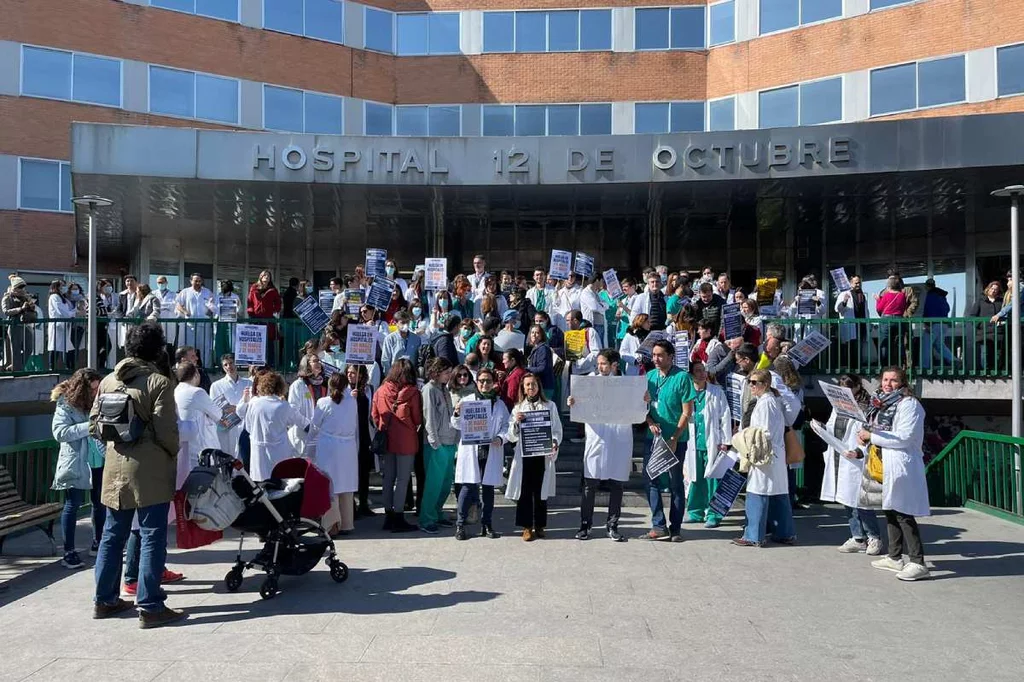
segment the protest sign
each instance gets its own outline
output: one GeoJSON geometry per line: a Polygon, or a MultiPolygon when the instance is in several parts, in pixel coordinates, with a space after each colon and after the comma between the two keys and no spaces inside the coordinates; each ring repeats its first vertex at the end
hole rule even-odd
{"type": "Polygon", "coordinates": [[[659,476],[668,471],[679,463],[679,460],[669,447],[663,437],[659,435],[653,439],[651,453],[646,466],[646,472],[651,481],[655,481],[659,476]]]}
{"type": "Polygon", "coordinates": [[[358,319],[360,309],[365,302],[365,293],[360,289],[346,289],[344,292],[344,306],[346,314],[352,319],[358,319]]]}
{"type": "Polygon", "coordinates": [[[522,448],[522,457],[544,456],[552,454],[553,448],[552,426],[550,412],[546,409],[522,412],[524,418],[520,425],[520,441],[522,448]]]}
{"type": "Polygon", "coordinates": [[[830,271],[834,283],[838,291],[842,292],[850,290],[851,286],[845,268],[841,267],[830,271]]]}
{"type": "Polygon", "coordinates": [[[426,290],[435,291],[442,291],[447,289],[447,258],[426,258],[424,266],[425,286],[426,290]]]}
{"type": "Polygon", "coordinates": [[[382,278],[386,277],[386,272],[385,265],[387,258],[387,249],[368,248],[366,251],[364,271],[367,277],[378,278],[382,278]]]}
{"type": "Polygon", "coordinates": [[[728,469],[719,481],[715,494],[709,505],[712,510],[720,516],[725,517],[728,513],[735,502],[746,481],[746,476],[735,471],[736,470],[728,469]]]}
{"type": "Polygon", "coordinates": [[[226,396],[222,394],[212,400],[216,406],[222,410],[222,415],[218,422],[218,428],[222,430],[228,430],[241,423],[242,419],[236,414],[236,406],[231,404],[228,400],[226,396]]]}
{"type": "Polygon", "coordinates": [[[720,479],[724,476],[726,471],[731,470],[738,460],[735,451],[729,450],[727,451],[720,451],[714,454],[709,453],[709,460],[704,472],[704,479],[720,479]]]}
{"type": "Polygon", "coordinates": [[[737,373],[733,372],[728,375],[725,390],[728,403],[733,421],[740,422],[742,418],[742,395],[743,385],[745,377],[737,373]]]}
{"type": "Polygon", "coordinates": [[[742,314],[738,314],[725,315],[723,319],[723,328],[726,341],[743,337],[743,319],[742,314]]]}
{"type": "Polygon", "coordinates": [[[840,439],[835,437],[827,428],[824,424],[817,420],[811,419],[810,425],[813,432],[825,443],[827,447],[831,448],[836,452],[840,454],[855,449],[849,444],[844,442],[840,439]]]}
{"type": "Polygon", "coordinates": [[[342,371],[341,367],[322,359],[321,364],[323,370],[324,378],[329,379],[332,375],[342,371]]]}
{"type": "Polygon", "coordinates": [[[587,279],[593,277],[595,270],[595,262],[593,257],[582,252],[576,252],[575,258],[574,271],[578,274],[587,279]]]}
{"type": "Polygon", "coordinates": [[[741,314],[740,307],[739,303],[727,303],[721,307],[721,314],[723,318],[728,316],[733,315],[741,314]]]}
{"type": "Polygon", "coordinates": [[[264,325],[237,324],[235,328],[234,348],[235,360],[238,366],[266,365],[266,349],[267,329],[264,325]]]}
{"type": "Polygon", "coordinates": [[[326,290],[320,290],[318,293],[318,297],[319,305],[323,311],[330,315],[333,309],[334,300],[336,295],[332,290],[328,289],[326,290]]]}
{"type": "Polygon", "coordinates": [[[801,316],[814,316],[816,313],[816,302],[813,300],[817,292],[811,289],[797,291],[797,314],[801,316]]]}
{"type": "Polygon", "coordinates": [[[647,381],[645,376],[573,376],[570,391],[574,402],[570,410],[570,421],[579,423],[602,424],[637,424],[644,421],[649,408],[643,398],[647,390],[647,381]]]}
{"type": "Polygon", "coordinates": [[[756,281],[756,298],[759,306],[764,306],[774,304],[775,294],[778,289],[778,278],[758,278],[756,281]]]}
{"type": "Polygon", "coordinates": [[[552,250],[549,271],[549,276],[556,280],[568,280],[571,271],[572,257],[572,253],[568,251],[558,250],[552,250]]]}
{"type": "Polygon", "coordinates": [[[238,313],[239,303],[236,298],[222,295],[219,299],[218,321],[227,323],[236,322],[238,318],[238,313]]]}
{"type": "Polygon", "coordinates": [[[368,365],[375,362],[377,338],[377,330],[373,325],[349,324],[347,328],[346,349],[346,362],[351,364],[368,365]]]}
{"type": "Polygon", "coordinates": [[[580,359],[584,355],[587,344],[586,334],[586,330],[572,330],[564,332],[566,354],[570,360],[580,359]]]}
{"type": "Polygon", "coordinates": [[[867,419],[861,407],[857,402],[851,389],[845,387],[819,380],[819,384],[824,394],[838,415],[861,422],[866,422],[867,419]]]}
{"type": "Polygon", "coordinates": [[[491,442],[490,425],[490,420],[492,405],[489,400],[464,400],[459,403],[459,409],[461,440],[463,444],[485,445],[491,442]]]}
{"type": "Polygon", "coordinates": [[[315,335],[320,333],[329,321],[329,315],[318,305],[318,301],[310,296],[300,301],[294,308],[294,311],[307,327],[311,333],[315,335]]]}
{"type": "Polygon", "coordinates": [[[690,352],[691,352],[688,332],[684,330],[675,333],[673,340],[675,348],[675,365],[684,371],[689,371],[690,359],[690,352]]]}
{"type": "Polygon", "coordinates": [[[802,340],[792,347],[788,353],[789,357],[799,366],[806,366],[817,355],[830,345],[830,340],[819,332],[815,331],[811,331],[802,340]]]}
{"type": "Polygon", "coordinates": [[[623,295],[623,291],[621,287],[617,273],[614,269],[609,269],[603,273],[603,276],[608,294],[613,299],[618,299],[623,295]]]}
{"type": "Polygon", "coordinates": [[[759,307],[759,311],[762,318],[774,318],[779,317],[779,306],[776,304],[772,304],[759,307]]]}
{"type": "Polygon", "coordinates": [[[664,340],[673,341],[668,333],[660,331],[651,331],[635,352],[637,356],[648,362],[652,360],[652,354],[654,345],[657,341],[664,340]]]}
{"type": "Polygon", "coordinates": [[[390,304],[396,285],[394,281],[382,277],[380,278],[375,278],[366,296],[366,303],[375,308],[382,311],[387,310],[390,304]]]}

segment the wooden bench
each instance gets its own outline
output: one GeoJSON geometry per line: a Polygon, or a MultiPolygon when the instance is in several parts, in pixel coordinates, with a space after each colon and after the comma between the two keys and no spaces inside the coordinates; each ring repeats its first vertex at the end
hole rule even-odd
{"type": "Polygon", "coordinates": [[[7,469],[0,464],[0,552],[1,554],[6,536],[14,532],[35,526],[43,530],[50,539],[53,552],[56,553],[56,544],[53,532],[54,521],[60,517],[64,505],[60,503],[48,503],[33,505],[24,501],[17,489],[7,469]]]}

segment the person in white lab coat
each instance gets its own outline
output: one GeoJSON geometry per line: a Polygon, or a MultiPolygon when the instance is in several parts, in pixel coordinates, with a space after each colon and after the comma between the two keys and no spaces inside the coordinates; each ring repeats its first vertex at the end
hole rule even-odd
{"type": "Polygon", "coordinates": [[[358,490],[359,468],[359,413],[356,398],[350,395],[346,373],[339,372],[332,375],[328,383],[328,396],[317,401],[312,422],[312,438],[315,445],[315,463],[331,477],[332,492],[336,497],[337,512],[340,518],[336,526],[327,529],[330,534],[347,534],[354,530],[354,493],[358,490]]]}
{"type": "Polygon", "coordinates": [[[793,544],[796,540],[789,494],[787,468],[785,457],[785,436],[786,420],[777,389],[773,388],[771,374],[766,370],[754,370],[749,376],[747,381],[752,397],[756,400],[750,420],[750,427],[759,427],[765,431],[773,453],[770,461],[763,465],[751,467],[747,478],[745,507],[746,517],[746,527],[742,537],[734,539],[733,543],[742,546],[762,546],[770,529],[772,540],[783,544],[793,544]],[[768,529],[769,518],[775,522],[774,528],[768,529]]]}
{"type": "Polygon", "coordinates": [[[70,370],[74,368],[74,349],[71,342],[72,319],[75,314],[75,304],[67,300],[65,293],[65,283],[61,280],[53,280],[50,285],[47,301],[47,317],[53,320],[68,320],[66,321],[55,321],[47,323],[47,348],[49,352],[50,369],[58,369],[58,357],[64,364],[64,368],[70,370]]]}
{"type": "Polygon", "coordinates": [[[601,287],[604,281],[602,276],[598,274],[587,281],[580,294],[579,301],[580,309],[584,320],[588,321],[597,331],[603,347],[610,346],[609,337],[615,332],[607,332],[606,316],[609,306],[600,296],[601,287]]]}
{"type": "MultiPolygon", "coordinates": [[[[507,438],[509,423],[509,413],[497,390],[497,376],[493,370],[485,368],[478,371],[476,378],[477,393],[466,400],[485,400],[491,403],[489,426],[490,441],[487,445],[463,444],[461,437],[456,451],[455,475],[454,481],[459,490],[456,523],[456,539],[462,541],[468,538],[465,527],[470,509],[475,504],[481,504],[481,536],[494,539],[502,536],[493,529],[492,519],[495,487],[503,484],[503,446],[507,438]]],[[[460,426],[460,404],[455,407],[451,420],[451,426],[458,430],[460,426]]]]}
{"type": "Polygon", "coordinates": [[[867,416],[869,421],[858,434],[861,450],[867,456],[869,446],[880,447],[883,464],[883,507],[888,529],[889,551],[887,556],[871,563],[875,568],[897,572],[897,578],[906,581],[914,581],[928,578],[930,574],[925,564],[922,540],[915,517],[931,515],[922,449],[924,434],[925,410],[908,388],[906,373],[902,368],[890,367],[882,371],[881,386],[872,401],[872,407],[867,416]],[[905,552],[910,561],[902,559],[905,552]]]}
{"type": "Polygon", "coordinates": [[[287,386],[282,376],[275,371],[267,371],[256,378],[254,388],[257,397],[249,399],[249,390],[238,410],[238,414],[242,417],[245,430],[249,433],[251,451],[250,474],[254,481],[262,481],[270,477],[274,466],[280,461],[297,456],[287,434],[291,427],[308,432],[309,420],[293,408],[285,398],[287,386]]]}
{"type": "MultiPolygon", "coordinates": [[[[317,402],[322,398],[327,396],[327,383],[320,358],[315,354],[303,355],[299,362],[298,377],[290,386],[288,390],[288,401],[297,412],[302,415],[307,423],[311,421],[317,402]]],[[[289,432],[289,438],[298,456],[306,454],[307,444],[307,433],[300,428],[294,426],[289,432]]]]}
{"type": "MultiPolygon", "coordinates": [[[[824,471],[819,499],[823,501],[840,503],[848,510],[850,537],[837,549],[842,553],[853,553],[864,552],[872,556],[880,555],[885,548],[875,510],[880,507],[881,495],[874,496],[863,489],[866,482],[880,486],[869,479],[865,480],[864,467],[865,460],[858,450],[857,436],[863,425],[861,421],[841,416],[834,409],[825,425],[829,432],[842,442],[848,444],[848,449],[841,452],[826,446],[824,453],[824,471]],[[877,505],[869,499],[877,496],[877,505]]],[[[849,374],[838,377],[837,384],[850,389],[861,408],[866,413],[870,406],[870,396],[864,388],[860,376],[849,374]]]]}
{"type": "Polygon", "coordinates": [[[705,471],[709,463],[728,450],[732,432],[731,412],[723,388],[708,381],[708,372],[703,362],[691,361],[689,369],[696,393],[693,416],[688,427],[690,431],[684,463],[684,477],[688,484],[684,523],[705,523],[706,528],[714,528],[720,525],[722,517],[709,507],[717,489],[718,479],[705,478],[705,471]]]}
{"type": "Polygon", "coordinates": [[[518,400],[512,411],[506,441],[516,444],[514,458],[511,465],[505,497],[517,502],[516,515],[516,525],[523,528],[523,540],[528,542],[545,536],[544,530],[547,524],[547,499],[554,496],[556,488],[556,478],[555,463],[562,438],[562,425],[556,405],[545,397],[539,377],[528,372],[521,381],[518,400]],[[523,447],[520,436],[520,424],[524,418],[524,412],[547,410],[551,424],[552,440],[551,452],[547,455],[523,457],[523,447]]]}
{"type": "Polygon", "coordinates": [[[213,315],[213,293],[203,285],[203,277],[195,272],[190,278],[191,285],[179,292],[175,300],[176,313],[181,317],[199,321],[185,324],[183,329],[179,329],[179,345],[187,345],[196,347],[202,366],[209,366],[213,340],[213,325],[201,320],[209,320],[213,315]]]}
{"type": "MultiPolygon", "coordinates": [[[[235,362],[234,353],[226,353],[220,359],[222,370],[226,373],[224,377],[212,383],[210,390],[210,397],[222,412],[226,409],[229,413],[237,408],[242,401],[245,390],[252,388],[252,381],[248,378],[239,376],[235,362]]],[[[218,428],[218,434],[221,451],[239,457],[238,447],[239,439],[242,429],[242,424],[240,423],[229,429],[218,428]]]]}
{"type": "MultiPolygon", "coordinates": [[[[584,483],[581,507],[581,526],[575,537],[579,540],[590,539],[596,493],[601,482],[606,480],[609,488],[609,498],[606,529],[609,538],[617,542],[624,542],[628,540],[618,531],[624,482],[628,481],[632,465],[633,445],[632,424],[613,424],[585,423],[584,470],[584,483]]],[[[605,349],[597,353],[595,376],[607,377],[621,375],[619,353],[610,349],[605,349]]],[[[566,401],[570,408],[580,401],[571,394],[566,401]]]]}
{"type": "MultiPolygon", "coordinates": [[[[174,396],[179,422],[191,422],[195,427],[194,434],[188,440],[188,449],[189,459],[187,463],[178,462],[179,471],[184,467],[184,471],[191,471],[198,463],[198,456],[204,449],[220,449],[220,442],[218,434],[218,422],[222,415],[222,411],[205,391],[199,388],[200,377],[197,366],[189,361],[176,364],[175,372],[178,383],[174,391],[174,396]]],[[[185,440],[180,435],[178,440],[185,440]]]]}

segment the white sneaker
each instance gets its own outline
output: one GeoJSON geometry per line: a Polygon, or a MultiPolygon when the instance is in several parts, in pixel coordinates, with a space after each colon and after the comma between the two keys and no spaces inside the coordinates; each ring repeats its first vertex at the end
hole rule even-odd
{"type": "Polygon", "coordinates": [[[840,553],[856,553],[865,551],[867,545],[863,542],[851,537],[839,547],[837,548],[840,553]]]}
{"type": "Polygon", "coordinates": [[[897,574],[897,578],[904,581],[914,581],[926,579],[930,577],[930,573],[925,565],[914,563],[907,563],[904,569],[897,574]]]}
{"type": "Polygon", "coordinates": [[[884,548],[880,538],[869,538],[867,544],[866,554],[870,556],[878,556],[883,554],[884,548]]]}
{"type": "Polygon", "coordinates": [[[893,571],[898,573],[904,570],[904,563],[902,558],[898,561],[886,556],[882,558],[871,562],[872,567],[883,570],[893,571]]]}

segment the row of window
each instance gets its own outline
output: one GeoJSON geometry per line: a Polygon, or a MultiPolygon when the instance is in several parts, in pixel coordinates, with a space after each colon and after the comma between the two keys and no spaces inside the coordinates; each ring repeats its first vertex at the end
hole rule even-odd
{"type": "Polygon", "coordinates": [[[68,162],[21,158],[19,162],[18,186],[18,207],[22,209],[69,212],[73,211],[71,200],[71,168],[68,162]]]}
{"type": "Polygon", "coordinates": [[[117,107],[121,106],[122,77],[120,60],[58,50],[36,48],[25,46],[22,55],[22,74],[21,93],[26,95],[66,100],[117,107]]]}
{"type": "Polygon", "coordinates": [[[652,102],[634,103],[634,133],[639,134],[653,134],[714,131],[726,131],[735,129],[735,97],[730,97],[707,102],[695,101],[671,102],[652,102]]]}
{"type": "Polygon", "coordinates": [[[594,10],[524,11],[500,11],[483,13],[483,53],[518,52],[606,51],[611,49],[612,43],[611,9],[594,10]]]}
{"type": "Polygon", "coordinates": [[[340,0],[263,0],[263,28],[338,43],[344,43],[344,6],[340,0]]]}
{"type": "Polygon", "coordinates": [[[239,22],[239,0],[149,0],[150,6],[234,22],[239,22]]]}
{"type": "Polygon", "coordinates": [[[486,105],[482,107],[482,134],[485,136],[606,135],[611,133],[611,104],[520,105],[486,105]]]}
{"type": "Polygon", "coordinates": [[[432,55],[457,54],[461,52],[460,41],[460,12],[412,13],[395,13],[366,6],[364,10],[364,44],[367,49],[401,55],[432,55]]]}
{"type": "Polygon", "coordinates": [[[911,63],[872,70],[870,76],[870,112],[872,116],[966,101],[966,60],[964,54],[938,59],[911,63]]]}

